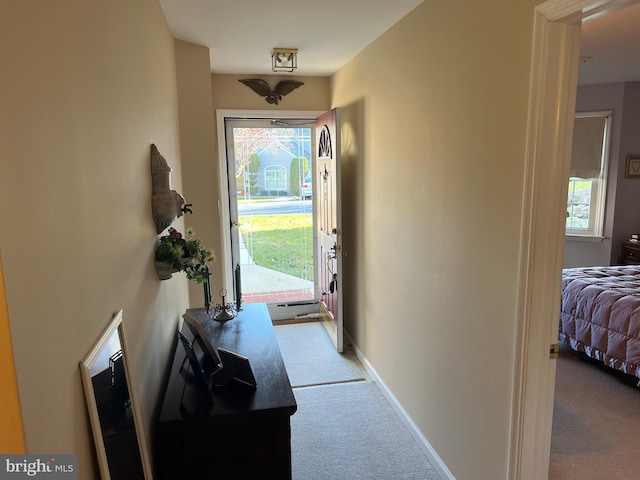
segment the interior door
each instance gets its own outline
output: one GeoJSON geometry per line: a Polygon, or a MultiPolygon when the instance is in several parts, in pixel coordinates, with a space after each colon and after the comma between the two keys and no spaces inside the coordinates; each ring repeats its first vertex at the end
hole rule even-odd
{"type": "Polygon", "coordinates": [[[316,152],[314,164],[317,201],[315,222],[317,238],[317,250],[318,296],[320,300],[320,311],[324,325],[338,352],[343,351],[342,279],[342,234],[340,200],[340,154],[339,109],[334,109],[316,118],[316,152]]]}

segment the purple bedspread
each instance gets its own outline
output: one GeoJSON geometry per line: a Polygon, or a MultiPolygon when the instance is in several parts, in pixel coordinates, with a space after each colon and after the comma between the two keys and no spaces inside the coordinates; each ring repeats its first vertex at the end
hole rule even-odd
{"type": "Polygon", "coordinates": [[[640,265],[595,267],[564,269],[563,273],[562,286],[562,300],[559,335],[559,340],[574,349],[602,362],[610,367],[640,378],[640,265]]]}

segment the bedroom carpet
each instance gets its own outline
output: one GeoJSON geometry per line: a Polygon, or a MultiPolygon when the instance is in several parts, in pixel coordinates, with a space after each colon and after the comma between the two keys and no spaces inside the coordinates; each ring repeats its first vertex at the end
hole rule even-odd
{"type": "Polygon", "coordinates": [[[584,360],[584,358],[563,345],[557,365],[549,480],[635,480],[640,478],[640,457],[638,453],[640,430],[640,390],[635,386],[635,382],[612,371],[584,360]]]}
{"type": "Polygon", "coordinates": [[[361,480],[440,480],[439,475],[405,425],[348,346],[343,354],[337,353],[319,321],[301,324],[276,325],[275,329],[283,357],[294,391],[298,409],[291,419],[292,480],[329,480],[338,479],[361,480]]]}

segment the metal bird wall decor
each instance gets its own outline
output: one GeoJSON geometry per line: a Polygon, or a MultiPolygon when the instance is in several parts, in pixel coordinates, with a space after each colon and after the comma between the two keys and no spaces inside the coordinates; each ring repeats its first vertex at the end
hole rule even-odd
{"type": "Polygon", "coordinates": [[[273,90],[265,80],[261,79],[240,79],[239,81],[250,88],[259,95],[265,98],[268,103],[277,105],[282,98],[305,83],[292,80],[283,80],[279,82],[273,90]]]}

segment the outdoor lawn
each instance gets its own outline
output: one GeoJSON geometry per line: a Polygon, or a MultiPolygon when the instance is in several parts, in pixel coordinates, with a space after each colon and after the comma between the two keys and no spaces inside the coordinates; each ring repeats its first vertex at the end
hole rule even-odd
{"type": "Polygon", "coordinates": [[[307,280],[313,280],[313,243],[312,216],[308,214],[281,214],[279,215],[243,216],[239,217],[240,231],[250,254],[258,265],[307,280]]]}

